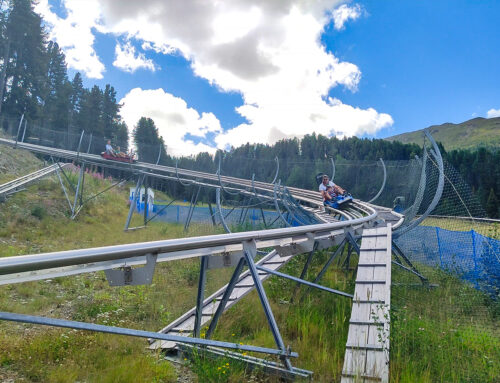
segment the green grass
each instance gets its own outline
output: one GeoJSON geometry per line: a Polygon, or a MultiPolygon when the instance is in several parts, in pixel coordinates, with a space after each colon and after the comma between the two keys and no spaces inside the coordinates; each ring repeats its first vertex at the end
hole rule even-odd
{"type": "MultiPolygon", "coordinates": [[[[469,285],[445,273],[422,267],[424,273],[440,287],[431,290],[413,286],[418,280],[395,268],[392,282],[403,283],[392,288],[390,382],[496,382],[500,372],[499,304],[492,301],[469,285]]],[[[195,305],[199,260],[195,259],[158,264],[152,286],[110,288],[102,272],[43,281],[0,286],[0,310],[156,331],[195,305]]],[[[0,380],[39,382],[174,382],[176,373],[172,365],[145,349],[146,342],[140,339],[3,322],[0,326],[0,380]]],[[[0,255],[6,256],[172,238],[213,233],[211,225],[195,225],[185,234],[182,225],[153,223],[147,229],[124,233],[123,228],[127,211],[128,187],[114,189],[89,204],[73,222],[68,217],[68,206],[56,180],[49,178],[8,199],[0,211],[0,255]]],[[[264,285],[284,340],[300,356],[293,365],[314,371],[314,380],[320,382],[338,382],[343,363],[351,304],[349,299],[301,287],[294,296],[295,283],[272,276],[264,285]]],[[[275,345],[257,295],[254,291],[222,316],[214,338],[271,347],[275,345]]],[[[276,381],[226,358],[212,361],[200,353],[188,363],[200,382],[276,381]]],[[[334,265],[321,282],[327,286],[349,292],[353,292],[355,271],[343,271],[334,265]]],[[[232,269],[208,271],[207,295],[226,283],[232,269]]],[[[327,259],[326,252],[317,252],[306,279],[312,280],[327,259]]],[[[298,276],[306,257],[302,255],[294,258],[282,271],[298,276]]],[[[87,178],[86,190],[90,193],[103,189],[109,182],[87,178]]],[[[141,216],[135,215],[133,225],[141,225],[141,216]]],[[[355,267],[356,259],[352,259],[351,266],[355,267]]]]}
{"type": "Polygon", "coordinates": [[[428,226],[438,227],[444,229],[452,231],[468,231],[473,230],[480,234],[490,238],[496,239],[500,239],[500,223],[487,223],[479,220],[473,221],[466,220],[462,219],[444,218],[438,218],[428,217],[423,221],[421,225],[428,226]]]}

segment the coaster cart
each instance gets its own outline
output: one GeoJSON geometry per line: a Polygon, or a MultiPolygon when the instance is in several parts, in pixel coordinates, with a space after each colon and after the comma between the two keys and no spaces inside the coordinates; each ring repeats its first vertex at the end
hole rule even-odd
{"type": "MultiPolygon", "coordinates": [[[[336,209],[340,209],[349,205],[353,200],[353,196],[352,198],[351,194],[344,190],[344,194],[340,195],[337,196],[336,199],[332,200],[330,204],[324,203],[325,206],[329,206],[334,208],[336,209]]],[[[322,182],[323,177],[323,173],[318,173],[315,178],[318,185],[319,186],[322,182]]]]}
{"type": "Polygon", "coordinates": [[[113,161],[128,163],[135,163],[138,161],[132,157],[128,156],[116,156],[109,154],[105,152],[102,152],[101,155],[102,158],[113,161]]]}

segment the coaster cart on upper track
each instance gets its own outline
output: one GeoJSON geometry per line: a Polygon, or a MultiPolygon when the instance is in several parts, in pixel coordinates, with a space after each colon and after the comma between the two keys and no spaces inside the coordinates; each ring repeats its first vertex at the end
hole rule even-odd
{"type": "Polygon", "coordinates": [[[137,163],[137,159],[132,158],[134,157],[126,156],[114,156],[109,154],[105,152],[101,152],[101,157],[107,160],[122,162],[129,163],[137,163]]]}

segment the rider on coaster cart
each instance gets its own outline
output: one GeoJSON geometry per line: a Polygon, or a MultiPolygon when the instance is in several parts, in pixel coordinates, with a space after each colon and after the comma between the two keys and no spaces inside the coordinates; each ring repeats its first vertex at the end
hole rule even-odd
{"type": "Polygon", "coordinates": [[[345,202],[352,199],[344,189],[330,181],[328,175],[322,175],[322,181],[319,185],[319,190],[323,199],[324,205],[336,208],[338,208],[340,203],[345,202]]]}

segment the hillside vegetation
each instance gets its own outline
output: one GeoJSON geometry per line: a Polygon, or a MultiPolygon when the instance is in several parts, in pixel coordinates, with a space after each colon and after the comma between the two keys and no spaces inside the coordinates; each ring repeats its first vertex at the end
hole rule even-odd
{"type": "MultiPolygon", "coordinates": [[[[481,146],[491,148],[500,148],[500,117],[487,119],[478,117],[458,124],[446,123],[439,125],[434,125],[429,127],[431,135],[438,141],[441,142],[447,151],[455,149],[471,149],[481,146]]],[[[405,144],[413,143],[421,145],[423,141],[423,129],[386,138],[389,141],[398,141],[405,144]]]]}

